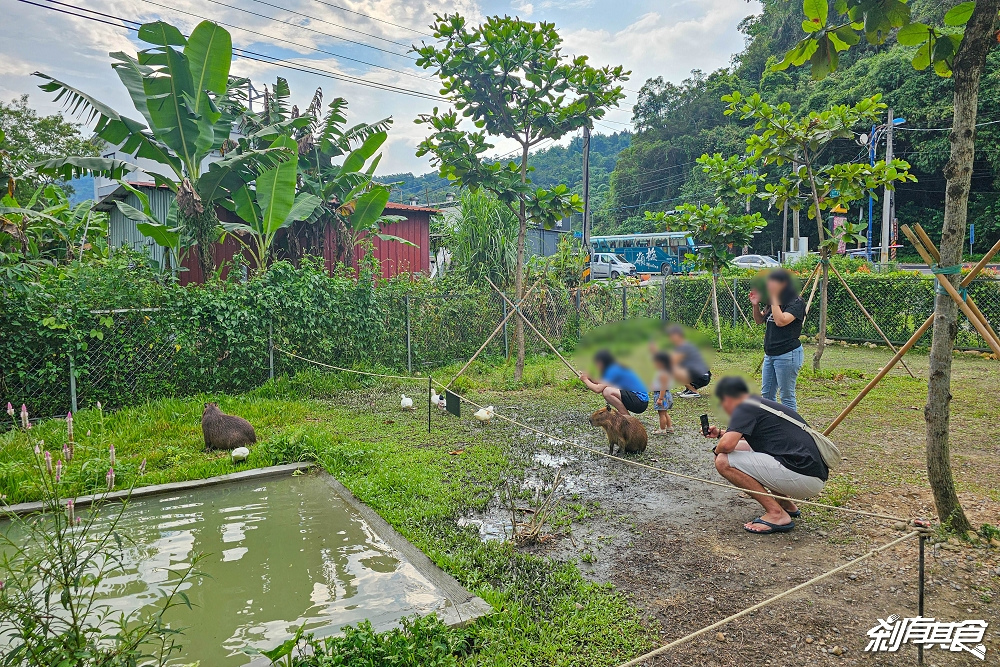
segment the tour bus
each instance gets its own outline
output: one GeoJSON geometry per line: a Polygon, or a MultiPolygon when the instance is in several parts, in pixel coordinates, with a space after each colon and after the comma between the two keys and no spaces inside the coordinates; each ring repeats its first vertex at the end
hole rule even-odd
{"type": "MultiPolygon", "coordinates": [[[[693,239],[685,232],[664,232],[660,233],[590,237],[592,260],[601,256],[611,255],[621,262],[634,265],[637,272],[644,273],[660,273],[664,275],[689,272],[690,268],[685,259],[685,254],[695,254],[695,245],[693,239]]],[[[592,261],[592,276],[600,277],[600,267],[594,266],[592,261]]]]}

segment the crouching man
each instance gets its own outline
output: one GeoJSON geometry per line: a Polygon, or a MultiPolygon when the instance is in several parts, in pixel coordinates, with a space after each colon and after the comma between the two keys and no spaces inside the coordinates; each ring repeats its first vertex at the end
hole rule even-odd
{"type": "Polygon", "coordinates": [[[764,515],[743,525],[746,531],[759,534],[781,533],[791,531],[800,512],[793,499],[806,499],[820,494],[830,473],[811,435],[796,424],[758,405],[782,412],[798,422],[806,423],[798,413],[779,403],[750,395],[746,383],[739,377],[725,377],[719,381],[714,393],[731,420],[725,432],[714,426],[710,427],[708,437],[719,439],[714,449],[716,470],[734,485],[747,491],[764,509],[764,515]],[[781,498],[761,495],[761,491],[770,493],[781,498]]]}

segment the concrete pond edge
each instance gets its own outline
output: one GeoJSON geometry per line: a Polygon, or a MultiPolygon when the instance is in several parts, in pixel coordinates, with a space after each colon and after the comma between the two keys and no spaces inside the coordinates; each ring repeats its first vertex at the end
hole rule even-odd
{"type": "MultiPolygon", "coordinates": [[[[425,554],[397,531],[374,510],[359,500],[342,484],[322,468],[309,462],[297,463],[245,470],[208,478],[136,487],[132,489],[84,496],[75,499],[75,504],[79,509],[100,501],[132,500],[214,486],[282,476],[299,472],[313,471],[371,526],[377,535],[402,556],[423,576],[443,594],[448,604],[444,609],[435,611],[442,622],[451,627],[462,627],[494,612],[489,603],[468,591],[453,577],[441,569],[425,554]]],[[[21,516],[43,512],[46,506],[40,502],[27,502],[0,508],[3,514],[21,516]]],[[[265,659],[257,658],[248,663],[246,667],[260,667],[272,664],[265,659]]]]}

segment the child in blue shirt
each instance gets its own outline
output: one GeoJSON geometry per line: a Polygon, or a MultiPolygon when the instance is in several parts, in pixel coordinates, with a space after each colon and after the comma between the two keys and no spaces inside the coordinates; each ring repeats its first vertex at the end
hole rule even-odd
{"type": "Polygon", "coordinates": [[[655,351],[653,357],[654,364],[656,371],[653,387],[654,408],[657,413],[660,427],[652,432],[656,434],[665,434],[673,432],[672,421],[668,411],[673,406],[673,396],[671,392],[671,385],[672,379],[670,374],[671,360],[666,352],[655,351]]]}
{"type": "Polygon", "coordinates": [[[638,376],[631,370],[617,363],[611,353],[606,350],[601,350],[595,355],[594,360],[601,374],[601,381],[593,381],[586,373],[580,373],[579,377],[590,390],[604,397],[608,405],[617,409],[621,414],[642,413],[647,409],[649,397],[646,387],[638,376]]]}

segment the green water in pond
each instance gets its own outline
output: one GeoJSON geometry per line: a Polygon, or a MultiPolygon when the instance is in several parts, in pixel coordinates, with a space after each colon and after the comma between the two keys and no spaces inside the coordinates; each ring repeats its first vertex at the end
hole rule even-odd
{"type": "Polygon", "coordinates": [[[368,619],[378,628],[390,627],[403,616],[443,609],[446,601],[441,592],[386,542],[320,476],[303,475],[221,485],[131,501],[118,530],[136,543],[128,548],[126,568],[103,582],[101,593],[114,611],[147,610],[168,589],[167,569],[184,569],[196,553],[208,554],[196,568],[205,575],[187,581],[184,588],[194,608],[178,607],[167,615],[172,627],[187,627],[179,641],[184,651],[171,664],[183,664],[200,660],[202,667],[234,667],[250,661],[243,648],[271,648],[290,636],[302,625],[319,636],[334,634],[343,626],[368,619]]]}

